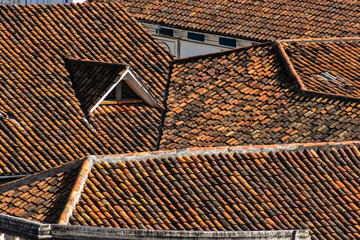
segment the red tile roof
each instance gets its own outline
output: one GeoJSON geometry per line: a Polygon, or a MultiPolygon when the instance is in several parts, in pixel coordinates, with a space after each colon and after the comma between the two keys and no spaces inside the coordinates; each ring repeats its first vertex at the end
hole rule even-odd
{"type": "MultiPolygon", "coordinates": [[[[292,1],[290,0],[262,0],[258,1],[236,0],[227,1],[219,0],[203,0],[199,1],[181,0],[164,0],[160,1],[146,0],[115,0],[122,4],[139,20],[168,26],[215,34],[226,35],[259,41],[282,39],[289,39],[323,37],[347,37],[358,36],[360,31],[360,21],[358,17],[360,6],[359,1],[353,0],[345,1],[321,0],[323,1],[301,0],[292,1]]],[[[109,0],[92,0],[94,1],[109,2],[109,0]]]]}
{"type": "Polygon", "coordinates": [[[72,192],[74,184],[81,168],[82,162],[79,162],[68,164],[64,166],[50,170],[43,174],[35,174],[1,186],[0,189],[1,194],[0,203],[0,213],[45,223],[57,223],[72,192]]]}
{"type": "Polygon", "coordinates": [[[91,154],[104,154],[154,150],[157,134],[157,128],[160,123],[160,110],[143,104],[102,105],[85,119],[86,114],[82,109],[70,80],[70,73],[66,70],[63,58],[88,59],[96,61],[128,64],[137,77],[158,100],[162,101],[168,71],[169,61],[173,58],[143,27],[118,4],[93,4],[37,5],[20,6],[16,5],[0,5],[0,164],[0,175],[23,174],[37,172],[91,154]]]}
{"type": "MultiPolygon", "coordinates": [[[[360,159],[359,142],[340,143],[293,144],[285,145],[220,147],[216,148],[202,148],[136,153],[113,156],[92,156],[88,158],[89,164],[84,164],[64,210],[61,215],[60,224],[68,223],[75,225],[141,229],[216,230],[244,230],[309,229],[313,239],[358,239],[360,224],[360,183],[358,175],[360,174],[360,159]]],[[[15,189],[13,193],[20,200],[23,196],[23,192],[15,189]]]]}
{"type": "Polygon", "coordinates": [[[139,157],[135,160],[123,161],[127,158],[117,162],[115,157],[111,162],[95,163],[87,181],[81,198],[71,219],[71,224],[91,225],[111,227],[164,229],[209,230],[244,230],[309,229],[313,239],[359,239],[360,192],[359,169],[360,152],[358,147],[349,145],[338,149],[330,148],[315,150],[310,147],[303,150],[291,149],[273,152],[263,149],[268,153],[248,151],[244,153],[224,149],[199,153],[175,153],[170,156],[154,155],[139,157]]]}
{"type": "Polygon", "coordinates": [[[360,75],[360,62],[358,55],[360,48],[359,38],[333,40],[315,39],[299,41],[294,41],[288,40],[284,41],[280,41],[279,48],[280,52],[288,65],[288,69],[300,86],[302,90],[311,93],[321,93],[325,95],[336,96],[353,99],[360,100],[360,85],[359,81],[360,75]]]}
{"type": "Polygon", "coordinates": [[[352,97],[356,92],[356,86],[349,94],[342,91],[345,87],[341,81],[335,81],[331,84],[327,84],[325,80],[321,83],[311,79],[315,76],[323,73],[326,69],[337,74],[357,86],[356,73],[352,74],[359,65],[356,60],[353,61],[347,57],[352,54],[356,56],[356,51],[360,44],[359,40],[341,40],[337,39],[332,41],[300,41],[272,43],[219,53],[181,59],[174,61],[172,68],[167,106],[169,110],[166,115],[160,149],[176,149],[191,146],[197,147],[230,145],[288,143],[330,141],[356,140],[360,138],[360,134],[358,130],[360,107],[359,102],[352,97]],[[292,63],[293,74],[299,72],[300,79],[296,80],[286,70],[291,68],[292,63]],[[287,61],[283,61],[283,56],[279,50],[279,46],[283,48],[288,55],[287,61]],[[304,82],[309,91],[298,89],[299,81],[304,82]],[[322,89],[327,85],[330,90],[322,89]],[[345,95],[341,98],[337,98],[340,94],[345,95]]]}

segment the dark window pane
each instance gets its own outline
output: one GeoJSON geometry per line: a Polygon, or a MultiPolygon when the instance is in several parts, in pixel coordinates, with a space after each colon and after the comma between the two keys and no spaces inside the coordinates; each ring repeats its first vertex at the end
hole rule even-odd
{"type": "Polygon", "coordinates": [[[173,36],[174,32],[172,29],[160,28],[159,31],[159,33],[164,35],[173,36]]]}
{"type": "Polygon", "coordinates": [[[222,45],[233,47],[236,47],[236,39],[232,39],[228,38],[219,37],[219,44],[222,45]]]}
{"type": "Polygon", "coordinates": [[[122,100],[127,99],[137,99],[139,98],[128,85],[127,85],[125,81],[123,81],[119,84],[122,84],[121,89],[121,98],[122,100]]]}
{"type": "Polygon", "coordinates": [[[188,39],[190,39],[204,42],[205,38],[206,37],[202,34],[200,34],[188,32],[188,39]]]}

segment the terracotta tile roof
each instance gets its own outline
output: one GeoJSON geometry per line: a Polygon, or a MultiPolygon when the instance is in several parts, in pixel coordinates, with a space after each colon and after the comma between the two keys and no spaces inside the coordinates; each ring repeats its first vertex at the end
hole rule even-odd
{"type": "Polygon", "coordinates": [[[338,94],[345,94],[343,82],[333,81],[332,85],[327,84],[333,92],[323,93],[326,81],[312,85],[316,81],[311,77],[326,69],[335,72],[352,82],[354,86],[358,85],[356,78],[357,74],[350,74],[359,67],[356,60],[352,61],[348,56],[356,51],[359,44],[358,40],[338,40],[319,42],[300,42],[302,41],[271,43],[247,48],[183,59],[174,61],[172,68],[167,106],[169,110],[166,115],[160,149],[174,149],[192,146],[212,146],[254,144],[261,144],[356,140],[360,138],[360,134],[358,130],[360,107],[359,102],[349,98],[356,93],[356,86],[349,95],[339,99],[338,94]],[[297,82],[286,70],[292,67],[288,64],[293,64],[295,72],[300,71],[301,79],[311,91],[299,90],[297,82]],[[279,50],[279,45],[283,47],[288,53],[305,51],[304,54],[293,54],[284,62],[279,50]],[[336,57],[330,50],[335,47],[336,57]]]}
{"type": "Polygon", "coordinates": [[[360,47],[359,38],[349,38],[348,40],[344,39],[326,41],[322,39],[317,40],[301,41],[282,41],[279,45],[280,52],[288,64],[290,72],[297,81],[303,91],[319,93],[320,92],[326,95],[333,95],[347,98],[360,99],[360,84],[358,80],[360,77],[360,62],[358,58],[360,47]]]}
{"type": "Polygon", "coordinates": [[[246,146],[188,149],[154,152],[148,152],[109,156],[92,156],[88,158],[89,164],[84,163],[66,208],[61,215],[61,223],[66,224],[69,217],[69,224],[77,225],[140,229],[217,230],[244,230],[309,229],[313,239],[358,239],[360,222],[360,197],[359,164],[360,159],[359,142],[346,142],[342,143],[291,144],[264,146],[246,146]]]}
{"type": "Polygon", "coordinates": [[[127,104],[129,105],[100,105],[93,116],[88,120],[98,130],[98,134],[102,136],[101,141],[105,143],[109,151],[121,153],[124,152],[134,152],[143,151],[143,149],[154,149],[158,135],[158,127],[160,123],[161,113],[159,110],[144,105],[132,104],[134,105],[127,104]]]}
{"type": "Polygon", "coordinates": [[[160,110],[143,104],[102,105],[86,118],[70,80],[70,73],[66,70],[63,58],[88,59],[95,61],[127,64],[153,95],[161,102],[169,64],[172,57],[143,27],[118,4],[92,4],[40,5],[29,5],[25,6],[11,5],[0,6],[0,75],[0,175],[34,173],[91,154],[100,154],[121,153],[135,151],[145,151],[153,149],[157,133],[157,127],[160,122],[160,110]]]}
{"type": "Polygon", "coordinates": [[[74,184],[81,168],[82,162],[71,163],[59,168],[52,169],[44,174],[37,174],[27,177],[18,180],[1,186],[0,189],[0,213],[45,223],[57,223],[72,192],[74,184]]]}
{"type": "MultiPolygon", "coordinates": [[[[343,1],[321,0],[323,1],[301,0],[292,1],[288,0],[262,0],[258,1],[236,0],[225,1],[219,0],[203,0],[199,1],[183,0],[164,0],[160,1],[146,0],[115,0],[121,3],[139,20],[149,22],[156,23],[168,26],[223,35],[228,35],[236,37],[258,41],[281,39],[289,39],[323,37],[350,37],[359,35],[360,27],[358,15],[359,13],[360,3],[355,0],[343,1]]],[[[94,0],[92,1],[109,2],[109,0],[94,0]]]]}
{"type": "Polygon", "coordinates": [[[121,159],[94,163],[83,192],[69,223],[82,225],[129,228],[205,230],[244,230],[309,229],[314,240],[323,239],[359,239],[360,192],[359,169],[360,151],[356,145],[347,145],[336,149],[332,146],[316,150],[315,145],[301,150],[289,146],[288,150],[273,152],[263,148],[263,152],[245,151],[241,148],[228,149],[224,148],[213,151],[173,153],[169,156],[152,154],[130,159],[121,159]]]}

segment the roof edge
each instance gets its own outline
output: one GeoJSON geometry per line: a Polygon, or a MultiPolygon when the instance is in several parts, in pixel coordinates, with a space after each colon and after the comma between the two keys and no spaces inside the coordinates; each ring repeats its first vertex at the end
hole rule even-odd
{"type": "Polygon", "coordinates": [[[87,157],[83,161],[83,163],[79,172],[78,176],[72,189],[68,200],[61,215],[60,216],[58,223],[64,225],[68,224],[70,218],[76,206],[80,199],[81,193],[84,187],[93,163],[91,159],[87,157]]]}
{"type": "Polygon", "coordinates": [[[286,230],[238,231],[195,231],[173,230],[160,230],[138,229],[127,229],[111,228],[97,227],[75,226],[52,225],[52,234],[53,234],[62,239],[113,239],[146,239],[150,240],[161,239],[187,239],[198,240],[215,239],[219,240],[221,239],[254,240],[258,239],[269,240],[275,239],[280,240],[310,240],[310,235],[309,230],[304,229],[298,230],[286,230]]]}
{"type": "Polygon", "coordinates": [[[328,142],[306,143],[279,144],[277,145],[255,145],[233,146],[207,147],[199,147],[187,148],[176,150],[165,150],[142,152],[122,154],[108,155],[94,155],[88,156],[95,162],[111,162],[115,163],[121,161],[121,162],[130,161],[138,161],[150,158],[162,158],[190,156],[195,155],[209,155],[222,153],[226,150],[232,153],[244,153],[246,154],[251,152],[256,153],[265,152],[265,153],[281,151],[300,151],[306,149],[310,149],[314,150],[321,149],[329,149],[333,148],[337,149],[345,146],[352,145],[360,145],[360,141],[343,141],[341,142],[328,142]]]}
{"type": "Polygon", "coordinates": [[[311,42],[333,42],[352,41],[360,41],[360,37],[333,37],[331,38],[309,38],[291,39],[280,39],[275,41],[275,42],[282,43],[287,43],[302,42],[306,43],[311,42]]]}
{"type": "Polygon", "coordinates": [[[0,229],[2,233],[18,236],[24,237],[28,239],[38,239],[36,240],[45,239],[50,239],[52,238],[51,233],[51,224],[42,224],[38,222],[20,218],[3,214],[0,214],[0,229]]]}
{"type": "Polygon", "coordinates": [[[69,169],[81,164],[77,161],[72,161],[74,162],[64,163],[63,165],[36,173],[32,175],[28,175],[24,177],[8,183],[6,183],[0,186],[0,193],[1,193],[5,192],[14,188],[17,188],[25,184],[35,180],[45,179],[47,177],[55,175],[62,171],[66,171],[66,169],[69,169]]]}
{"type": "Polygon", "coordinates": [[[310,240],[310,235],[309,230],[305,229],[287,230],[237,231],[194,231],[172,230],[159,230],[137,229],[127,229],[86,226],[78,226],[54,224],[44,224],[34,221],[19,218],[2,214],[0,214],[0,230],[7,234],[9,234],[30,239],[34,239],[38,240],[43,239],[66,239],[70,240],[85,239],[89,240],[93,239],[103,240],[116,239],[171,239],[195,239],[199,240],[214,239],[238,239],[245,240],[266,239],[270,240],[274,239],[283,240],[310,240]]]}

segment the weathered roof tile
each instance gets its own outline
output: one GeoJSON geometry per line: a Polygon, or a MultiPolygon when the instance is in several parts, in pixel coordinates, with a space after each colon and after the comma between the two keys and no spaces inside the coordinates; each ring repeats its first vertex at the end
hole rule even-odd
{"type": "Polygon", "coordinates": [[[172,27],[221,35],[227,35],[250,40],[261,41],[281,39],[288,39],[330,37],[351,37],[359,35],[359,21],[357,16],[359,11],[359,2],[354,0],[344,2],[325,0],[327,1],[315,2],[310,0],[282,1],[263,0],[259,1],[233,0],[229,1],[215,0],[192,1],[174,0],[155,1],[149,0],[89,0],[95,2],[119,2],[123,5],[138,19],[142,21],[154,23],[172,27]]]}
{"type": "Polygon", "coordinates": [[[155,152],[148,156],[139,155],[134,159],[123,159],[117,162],[115,157],[109,162],[102,157],[93,166],[82,195],[70,220],[71,224],[134,228],[200,230],[243,230],[288,229],[301,228],[310,229],[313,239],[350,238],[357,234],[358,219],[357,214],[359,208],[357,175],[352,174],[359,171],[356,166],[357,159],[355,153],[359,151],[357,145],[338,145],[334,143],[329,149],[328,144],[317,144],[313,143],[293,146],[286,150],[274,152],[267,146],[258,146],[256,152],[252,152],[249,147],[220,148],[216,150],[202,149],[190,149],[185,153],[180,151],[177,157],[175,152],[158,158],[155,152]],[[85,200],[94,195],[100,196],[103,200],[91,202],[85,200]],[[121,188],[110,187],[109,181],[113,182],[121,188]],[[103,206],[105,200],[109,203],[103,206]],[[84,215],[90,216],[85,220],[84,215]]]}
{"type": "Polygon", "coordinates": [[[0,190],[2,196],[0,199],[1,213],[46,223],[58,223],[61,214],[64,210],[65,205],[73,191],[73,187],[75,183],[82,165],[82,161],[75,163],[71,163],[61,167],[50,170],[44,174],[37,174],[3,185],[0,190]]]}
{"type": "Polygon", "coordinates": [[[162,101],[171,56],[143,27],[118,4],[96,4],[34,5],[21,6],[15,5],[0,5],[0,27],[2,34],[0,38],[0,104],[0,175],[25,174],[39,172],[90,154],[121,153],[154,149],[161,117],[160,110],[140,103],[101,105],[87,117],[76,94],[76,90],[69,77],[71,73],[65,67],[64,58],[87,59],[94,61],[128,64],[137,77],[158,101],[162,101]]]}
{"type": "Polygon", "coordinates": [[[356,85],[357,85],[356,75],[347,72],[360,66],[356,59],[350,58],[360,45],[357,38],[341,39],[287,40],[241,49],[176,60],[173,63],[170,81],[169,96],[167,100],[168,111],[164,120],[164,129],[159,149],[173,149],[171,148],[218,146],[226,145],[288,143],[355,140],[360,136],[357,130],[357,114],[359,107],[356,85]],[[319,81],[314,85],[314,76],[321,74],[324,64],[330,72],[338,69],[335,79],[344,75],[349,83],[353,84],[354,88],[344,89],[342,82],[327,83],[326,79],[319,81]],[[233,71],[241,67],[243,71],[233,71]],[[344,55],[337,53],[344,51],[344,55]],[[269,73],[263,75],[264,70],[269,73]]]}

